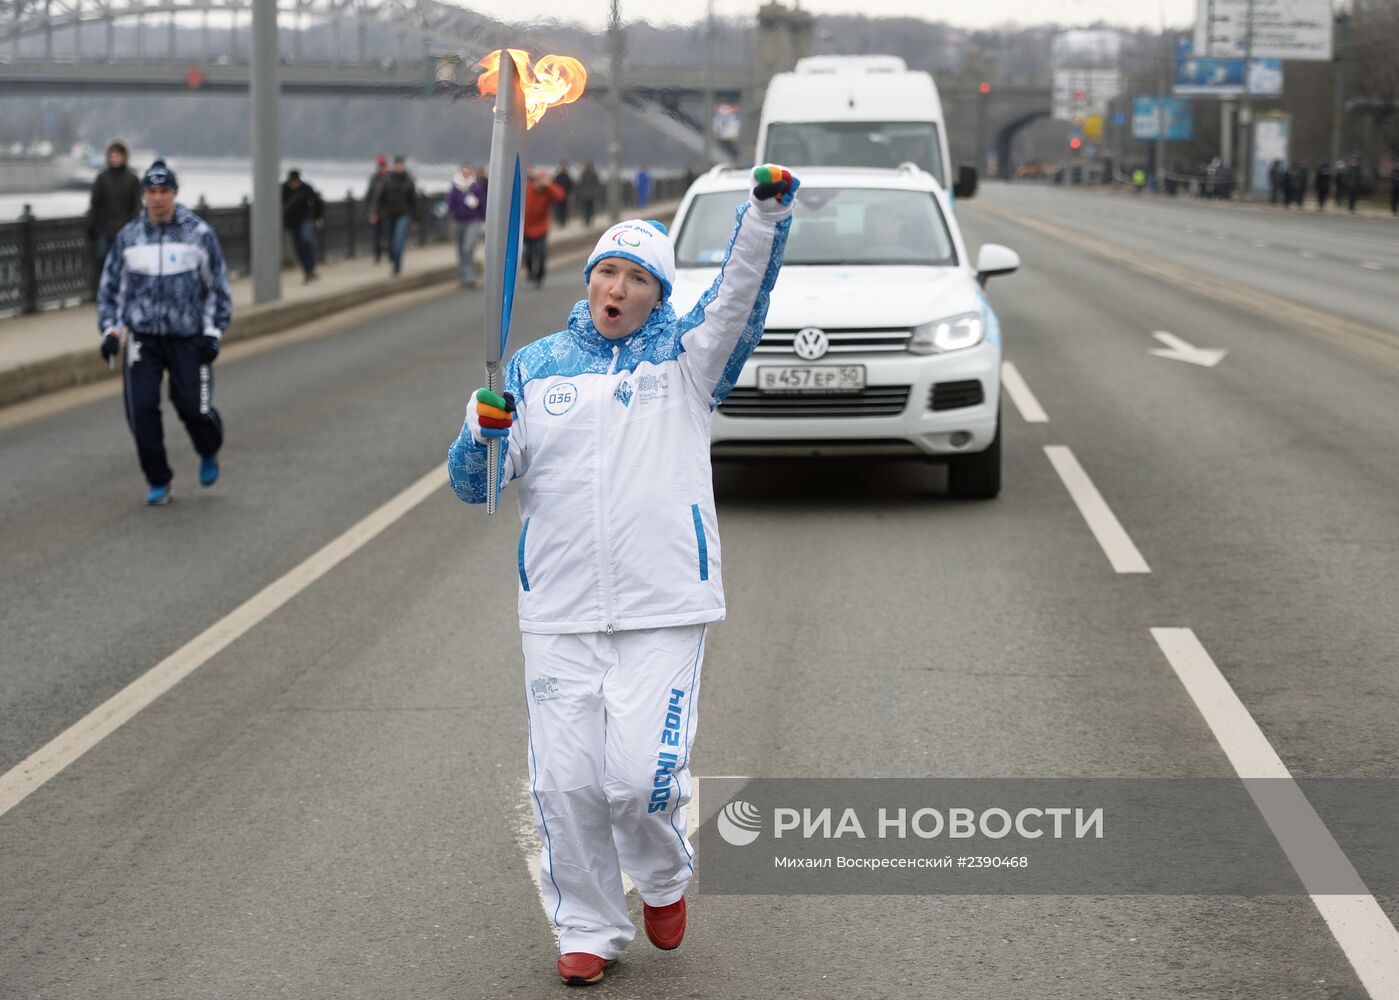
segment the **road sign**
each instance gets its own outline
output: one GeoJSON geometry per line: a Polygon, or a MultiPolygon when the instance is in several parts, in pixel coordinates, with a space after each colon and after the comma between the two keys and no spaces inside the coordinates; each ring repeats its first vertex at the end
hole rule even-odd
{"type": "Polygon", "coordinates": [[[1054,69],[1051,105],[1054,120],[1075,121],[1075,116],[1102,115],[1107,113],[1109,103],[1121,94],[1121,73],[1116,69],[1069,69],[1054,69]]]}
{"type": "Polygon", "coordinates": [[[1160,127],[1161,112],[1164,108],[1165,126],[1165,140],[1170,141],[1192,141],[1194,136],[1193,106],[1187,101],[1171,97],[1162,99],[1159,106],[1157,98],[1149,96],[1133,97],[1132,112],[1132,138],[1138,140],[1157,140],[1160,127]]]}
{"type": "MultiPolygon", "coordinates": [[[[1189,35],[1176,39],[1173,93],[1182,96],[1236,96],[1244,92],[1244,60],[1195,56],[1194,41],[1189,35]]],[[[1283,88],[1283,64],[1281,60],[1256,58],[1249,62],[1248,83],[1249,93],[1258,96],[1281,96],[1283,88]]]]}
{"type": "Polygon", "coordinates": [[[1255,58],[1294,60],[1331,61],[1332,57],[1332,19],[1331,0],[1198,0],[1194,39],[1195,52],[1207,57],[1238,58],[1251,54],[1255,58]],[[1249,13],[1252,9],[1252,38],[1251,53],[1248,41],[1249,13]]]}

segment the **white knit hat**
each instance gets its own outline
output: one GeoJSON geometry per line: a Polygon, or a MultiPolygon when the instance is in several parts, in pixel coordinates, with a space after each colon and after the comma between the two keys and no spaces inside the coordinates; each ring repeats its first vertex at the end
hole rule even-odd
{"type": "Polygon", "coordinates": [[[584,275],[586,284],[596,263],[604,258],[615,257],[635,262],[648,270],[662,285],[662,299],[669,299],[676,273],[674,251],[667,229],[660,221],[633,219],[617,223],[607,230],[598,241],[585,266],[584,275]]]}

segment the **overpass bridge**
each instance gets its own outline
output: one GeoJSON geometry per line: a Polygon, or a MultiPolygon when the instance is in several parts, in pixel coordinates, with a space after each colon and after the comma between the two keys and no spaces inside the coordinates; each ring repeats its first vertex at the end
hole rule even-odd
{"type": "MultiPolygon", "coordinates": [[[[0,96],[70,94],[228,94],[248,91],[251,69],[247,42],[252,0],[0,0],[0,96]],[[123,44],[118,47],[116,25],[124,26],[123,44]]],[[[560,49],[541,32],[526,34],[466,9],[432,0],[279,0],[282,93],[288,98],[369,97],[396,99],[475,96],[474,62],[485,53],[508,43],[541,52],[560,49]]],[[[711,85],[716,99],[740,104],[747,122],[750,145],[769,75],[790,66],[810,45],[804,37],[773,38],[770,3],[760,14],[753,61],[742,69],[718,69],[707,79],[703,69],[627,66],[622,79],[623,99],[641,113],[670,120],[670,135],[698,151],[707,114],[703,100],[711,85]]],[[[1008,169],[1011,140],[1020,128],[1050,113],[1050,82],[1004,83],[993,79],[989,95],[980,93],[978,78],[939,79],[953,161],[982,164],[988,150],[1008,169]]],[[[606,56],[580,54],[591,73],[585,100],[607,97],[612,87],[606,56]]]]}

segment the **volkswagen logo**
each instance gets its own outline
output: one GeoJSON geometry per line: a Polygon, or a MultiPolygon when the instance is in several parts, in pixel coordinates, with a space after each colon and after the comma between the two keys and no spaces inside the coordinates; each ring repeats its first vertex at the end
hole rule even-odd
{"type": "Polygon", "coordinates": [[[829,339],[826,333],[818,328],[811,327],[802,329],[796,334],[793,343],[793,349],[798,356],[805,360],[815,360],[824,356],[830,348],[829,339]]]}

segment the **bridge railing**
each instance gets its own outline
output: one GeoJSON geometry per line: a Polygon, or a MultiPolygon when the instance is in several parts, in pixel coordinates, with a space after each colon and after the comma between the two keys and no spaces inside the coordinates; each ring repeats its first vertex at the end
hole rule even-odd
{"type": "MultiPolygon", "coordinates": [[[[0,317],[78,305],[95,299],[99,268],[86,219],[82,216],[46,219],[35,218],[27,207],[17,222],[0,223],[0,317]]],[[[317,232],[319,260],[323,263],[359,257],[371,252],[373,237],[364,200],[349,197],[324,203],[325,226],[317,232]]],[[[251,203],[246,199],[237,206],[212,208],[201,202],[192,209],[209,223],[219,240],[231,279],[251,272],[251,203]]],[[[450,240],[453,230],[445,209],[446,192],[429,192],[418,198],[418,244],[450,240]]],[[[656,177],[652,196],[657,202],[682,197],[688,184],[686,177],[656,177]]],[[[623,184],[622,202],[628,208],[636,204],[635,186],[629,178],[623,184]]],[[[283,267],[294,266],[289,240],[284,238],[283,267]]]]}

